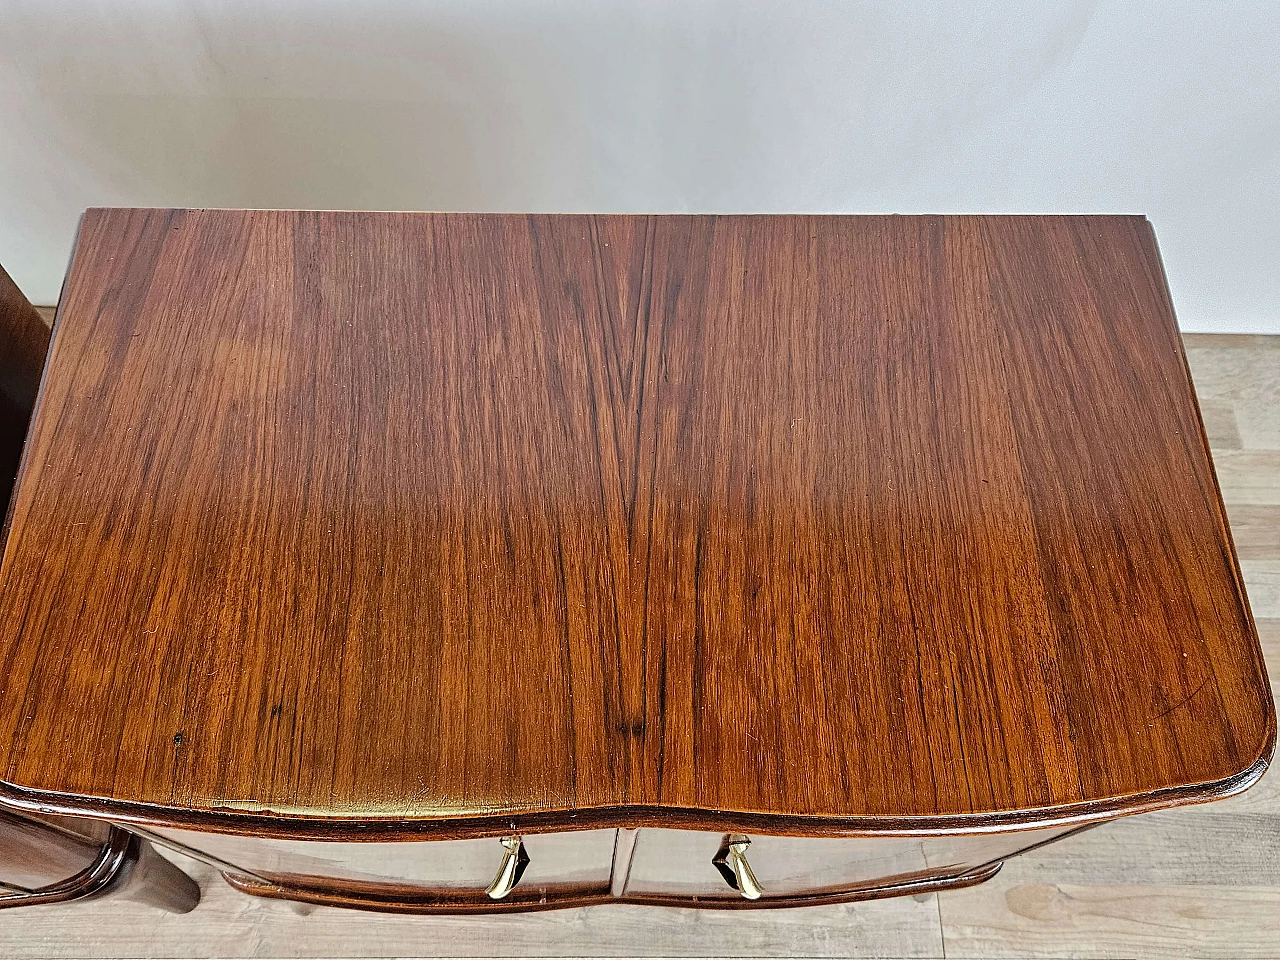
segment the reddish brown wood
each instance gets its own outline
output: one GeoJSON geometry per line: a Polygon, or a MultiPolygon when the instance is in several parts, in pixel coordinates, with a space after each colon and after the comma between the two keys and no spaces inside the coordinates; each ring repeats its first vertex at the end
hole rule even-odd
{"type": "Polygon", "coordinates": [[[92,821],[84,821],[98,830],[98,837],[86,836],[84,831],[73,831],[62,826],[60,822],[47,822],[0,809],[0,890],[25,893],[61,882],[87,869],[98,859],[103,848],[107,843],[110,826],[92,821]]]}
{"type": "Polygon", "coordinates": [[[54,817],[20,816],[0,809],[0,909],[62,903],[110,894],[178,913],[187,913],[199,903],[199,887],[174,865],[160,856],[146,841],[122,829],[98,822],[54,817]]]}
{"type": "Polygon", "coordinates": [[[659,824],[782,832],[941,831],[1095,818],[1222,795],[1256,780],[1275,746],[1275,715],[1151,231],[1135,217],[622,217],[91,210],[84,216],[0,568],[0,767],[7,799],[164,824],[302,836],[444,836],[563,826],[659,824]]]}
{"type": "MultiPolygon", "coordinates": [[[[22,815],[0,808],[0,908],[65,902],[97,896],[110,891],[175,912],[188,912],[199,900],[199,888],[174,866],[158,856],[148,843],[103,822],[65,817],[22,815]]],[[[51,333],[40,315],[0,266],[0,504],[7,508],[43,370],[51,333]]]]}
{"type": "Polygon", "coordinates": [[[600,905],[608,903],[722,909],[748,909],[816,906],[939,892],[972,886],[992,879],[1004,864],[997,862],[965,873],[913,878],[836,893],[827,892],[756,901],[723,898],[711,899],[654,896],[613,898],[607,890],[592,892],[567,892],[544,899],[523,898],[495,903],[479,896],[439,898],[408,889],[372,893],[347,886],[300,884],[284,876],[276,882],[266,882],[234,874],[224,874],[224,879],[237,890],[255,896],[312,904],[391,913],[456,915],[460,914],[517,913],[600,905]]]}
{"type": "Polygon", "coordinates": [[[4,269],[0,266],[0,506],[7,506],[42,373],[51,332],[39,314],[17,287],[4,269]]]}

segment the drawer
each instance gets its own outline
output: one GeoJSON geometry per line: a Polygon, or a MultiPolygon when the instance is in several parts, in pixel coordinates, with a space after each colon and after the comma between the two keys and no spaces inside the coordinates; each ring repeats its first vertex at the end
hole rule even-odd
{"type": "MultiPolygon", "coordinates": [[[[455,895],[472,893],[482,902],[509,854],[503,838],[400,842],[354,842],[286,840],[158,828],[154,834],[221,861],[248,876],[292,886],[334,885],[376,895],[380,889],[435,891],[455,895]]],[[[517,890],[522,898],[609,891],[616,830],[603,829],[522,835],[517,890]]]]}
{"type": "Polygon", "coordinates": [[[220,862],[232,883],[248,892],[341,905],[424,912],[440,912],[547,907],[619,900],[671,904],[739,906],[756,901],[780,905],[873,897],[973,882],[991,874],[1000,860],[1078,828],[1058,827],[1009,833],[927,837],[809,837],[735,834],[667,828],[603,829],[534,834],[505,838],[402,842],[301,841],[161,829],[156,835],[220,862]]]}
{"type": "Polygon", "coordinates": [[[660,828],[638,830],[625,879],[615,885],[615,894],[625,899],[668,901],[674,899],[733,902],[755,893],[760,900],[818,898],[958,877],[1074,829],[1063,827],[1003,834],[918,837],[827,838],[729,834],[660,828]],[[743,889],[737,881],[746,872],[745,884],[756,889],[743,889]]]}

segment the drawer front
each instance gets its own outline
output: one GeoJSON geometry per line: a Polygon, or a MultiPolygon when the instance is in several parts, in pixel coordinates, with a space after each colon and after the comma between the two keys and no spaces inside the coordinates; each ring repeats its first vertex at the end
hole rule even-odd
{"type": "Polygon", "coordinates": [[[388,908],[392,900],[406,910],[437,912],[494,908],[532,908],[606,901],[612,899],[712,906],[744,906],[744,900],[785,903],[910,893],[914,885],[976,879],[979,869],[1078,828],[1058,827],[1013,833],[957,836],[833,838],[730,834],[665,828],[607,829],[524,835],[518,844],[511,838],[399,842],[352,842],[281,840],[161,828],[156,835],[223,862],[231,873],[277,888],[273,895],[388,908]]]}
{"type": "MultiPolygon", "coordinates": [[[[205,833],[185,830],[157,829],[154,834],[223,861],[250,876],[271,880],[286,878],[295,884],[311,881],[352,881],[364,889],[378,885],[458,892],[473,891],[482,899],[503,866],[507,850],[500,838],[406,842],[352,842],[285,840],[205,833]]],[[[617,830],[606,829],[523,835],[522,840],[526,860],[517,887],[522,892],[608,890],[617,830]]]]}
{"type": "Polygon", "coordinates": [[[761,835],[739,835],[659,828],[638,830],[626,879],[614,888],[624,898],[679,898],[734,901],[743,897],[727,847],[735,839],[755,887],[759,899],[831,896],[846,892],[958,876],[1074,829],[1066,827],[1007,834],[931,837],[816,838],[761,835]]]}

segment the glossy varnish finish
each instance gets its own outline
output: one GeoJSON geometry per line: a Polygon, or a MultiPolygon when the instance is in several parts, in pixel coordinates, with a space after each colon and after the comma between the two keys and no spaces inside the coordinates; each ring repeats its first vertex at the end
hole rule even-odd
{"type": "Polygon", "coordinates": [[[1259,775],[1274,744],[1275,716],[1151,233],[1142,218],[587,217],[94,210],[85,214],[19,485],[0,580],[0,762],[8,797],[148,819],[309,834],[379,823],[406,836],[460,824],[680,822],[717,830],[739,822],[783,832],[966,827],[1115,812],[1220,795],[1259,775]]]}
{"type": "Polygon", "coordinates": [[[173,913],[188,913],[200,902],[200,887],[138,836],[106,823],[73,818],[20,816],[0,809],[0,910],[68,903],[109,894],[173,913]]]}
{"type": "MultiPolygon", "coordinates": [[[[199,900],[199,887],[141,839],[109,824],[94,820],[22,814],[0,807],[0,909],[64,903],[112,892],[174,912],[188,912],[199,900]]],[[[0,266],[0,508],[6,509],[43,371],[51,333],[38,313],[0,266]]]]}
{"type": "Polygon", "coordinates": [[[4,269],[0,266],[0,508],[7,506],[42,373],[51,333],[36,309],[28,301],[4,269]]]}
{"type": "Polygon", "coordinates": [[[89,869],[100,856],[109,839],[111,827],[101,822],[63,818],[55,820],[39,820],[0,809],[0,893],[27,893],[56,884],[89,869]]]}

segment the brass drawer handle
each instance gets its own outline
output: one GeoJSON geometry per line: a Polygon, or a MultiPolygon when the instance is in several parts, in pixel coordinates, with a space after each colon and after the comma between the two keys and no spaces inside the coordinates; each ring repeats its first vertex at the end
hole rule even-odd
{"type": "Polygon", "coordinates": [[[487,889],[487,895],[494,900],[504,899],[519,882],[529,862],[527,853],[519,836],[503,837],[501,843],[504,849],[501,863],[494,879],[487,889]]]}
{"type": "Polygon", "coordinates": [[[755,900],[761,897],[763,890],[756,879],[746,856],[746,852],[751,842],[748,837],[738,834],[727,834],[720,849],[712,860],[713,864],[732,888],[739,891],[743,897],[749,900],[755,900]]]}

